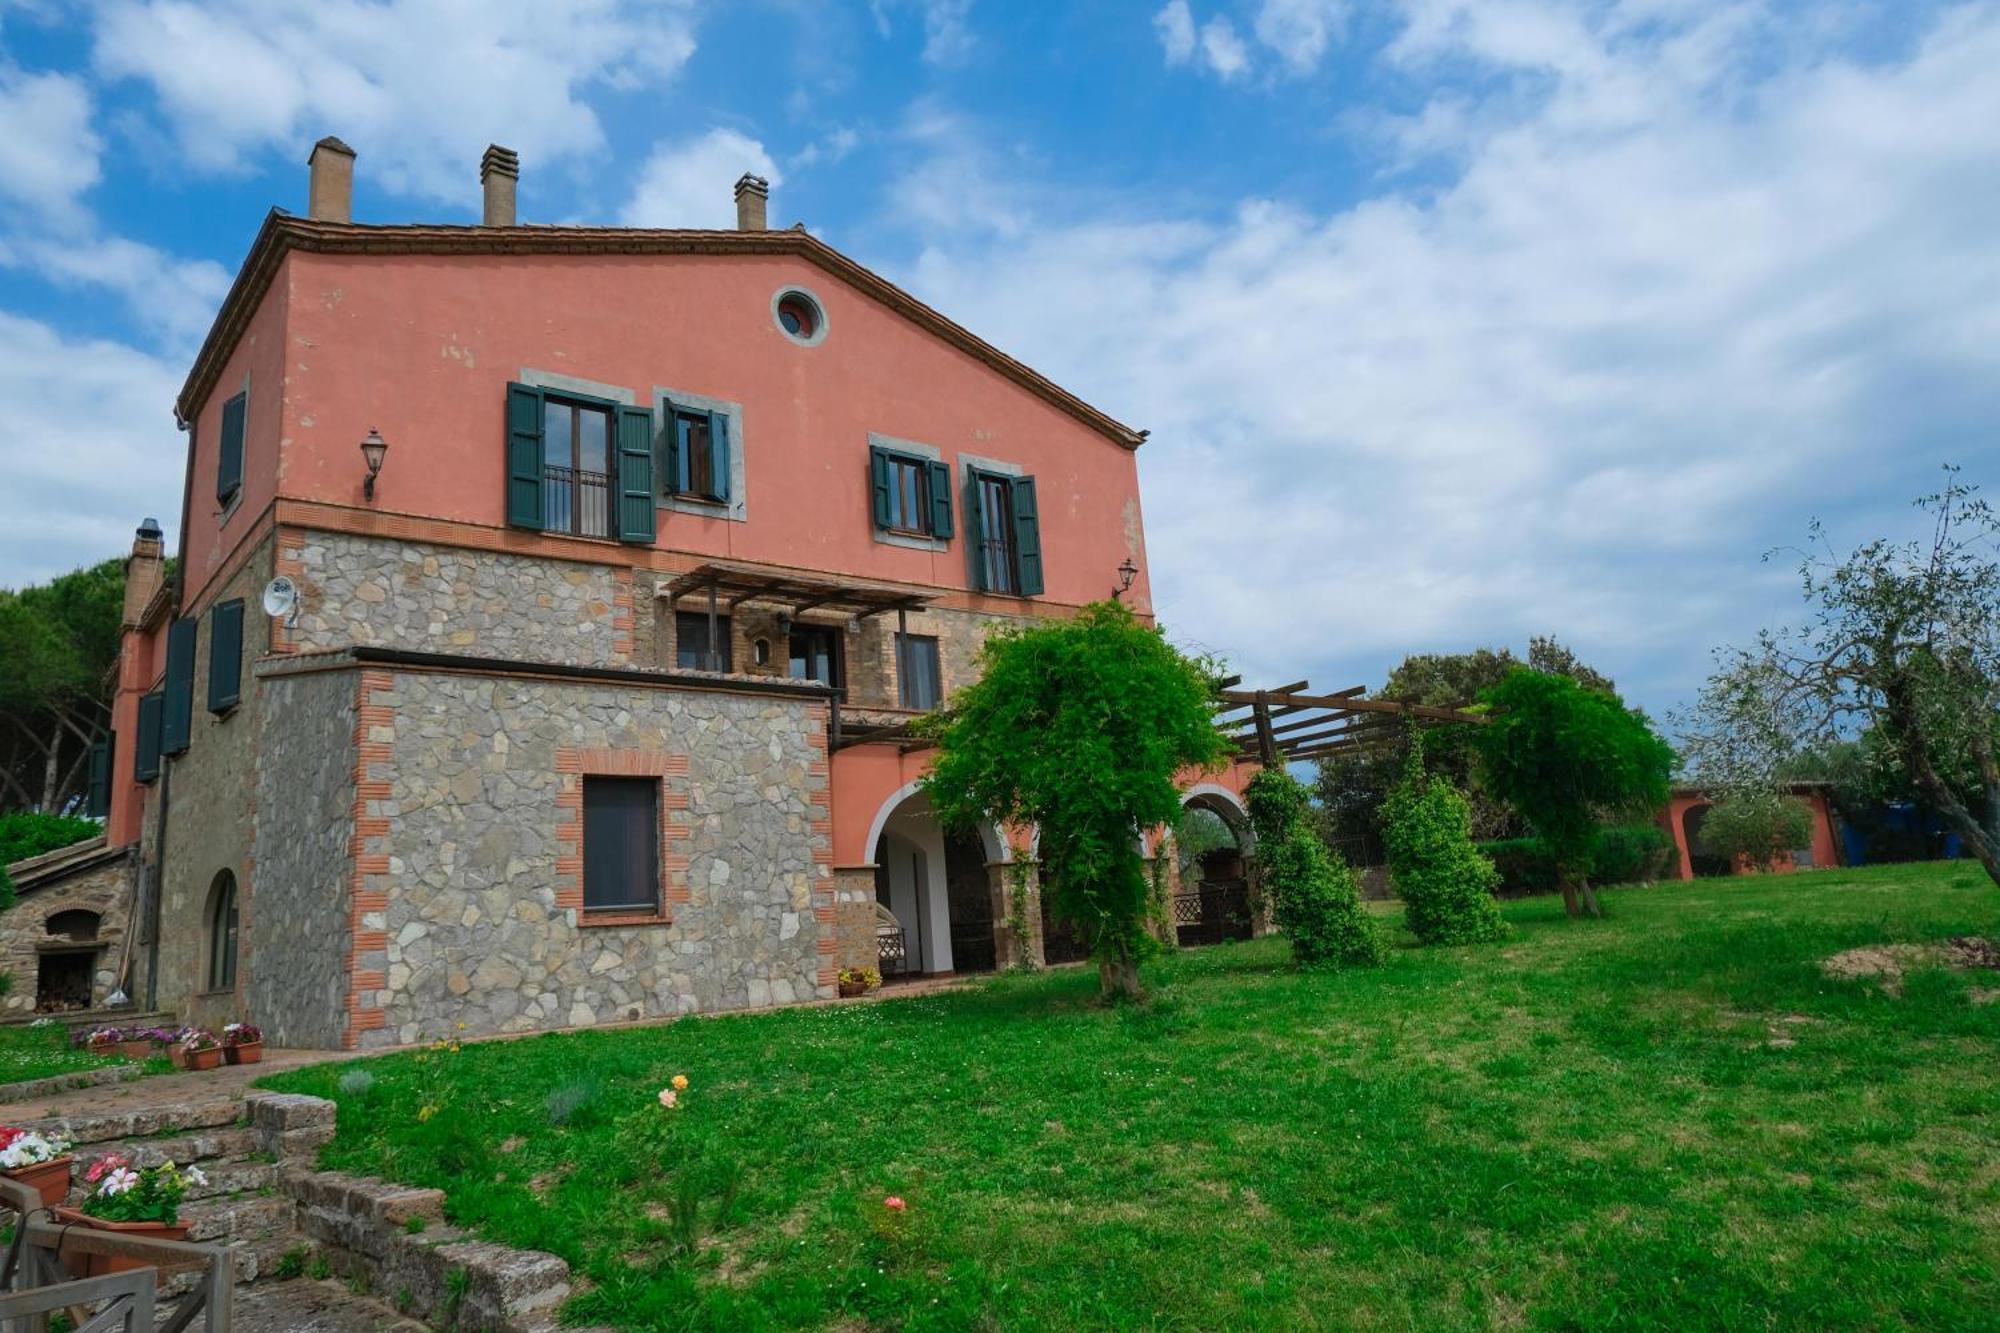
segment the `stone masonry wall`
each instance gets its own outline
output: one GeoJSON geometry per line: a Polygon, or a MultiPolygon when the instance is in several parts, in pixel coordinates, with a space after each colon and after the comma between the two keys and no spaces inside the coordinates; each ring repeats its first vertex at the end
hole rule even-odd
{"type": "Polygon", "coordinates": [[[351,882],[357,748],[357,672],[339,670],[265,675],[257,684],[265,721],[257,789],[254,909],[244,936],[245,1008],[273,1046],[336,1049],[345,1036],[351,942],[351,882]]]}
{"type": "Polygon", "coordinates": [[[634,614],[631,573],[614,567],[319,531],[290,531],[280,539],[280,567],[301,584],[300,613],[289,640],[299,652],[372,644],[495,658],[584,665],[624,665],[632,662],[634,614]]]}
{"type": "MultiPolygon", "coordinates": [[[[946,695],[974,681],[980,675],[977,659],[987,637],[998,627],[1032,622],[978,612],[943,609],[929,609],[907,614],[908,632],[913,636],[933,636],[938,639],[942,689],[946,695]]],[[[899,707],[900,698],[894,648],[898,624],[894,615],[881,615],[864,620],[860,634],[846,636],[848,700],[855,707],[899,707]]]]}
{"type": "Polygon", "coordinates": [[[824,704],[816,700],[658,687],[400,671],[369,698],[384,710],[370,735],[387,735],[387,873],[362,877],[367,887],[386,891],[386,976],[367,1004],[381,1007],[385,1026],[359,1035],[361,1047],[428,1040],[460,1031],[480,1035],[793,1002],[831,993],[835,950],[824,704]],[[590,772],[661,773],[672,841],[665,843],[667,916],[609,925],[584,920],[580,905],[579,778],[590,772]]]}
{"type": "Polygon", "coordinates": [[[161,886],[158,1004],[193,1023],[216,1027],[244,1016],[239,995],[251,972],[249,953],[240,947],[235,987],[209,991],[210,894],[224,870],[236,879],[240,940],[247,940],[255,914],[256,865],[253,853],[258,736],[263,720],[251,665],[266,649],[269,621],[258,606],[261,590],[270,577],[271,551],[268,542],[259,547],[198,612],[189,749],[169,760],[168,821],[161,886]],[[246,602],[239,667],[241,703],[221,715],[208,711],[208,692],[214,604],[240,598],[246,602]]]}
{"type": "MultiPolygon", "coordinates": [[[[36,1009],[38,976],[43,944],[61,944],[66,950],[73,941],[47,934],[46,922],[58,913],[79,910],[99,915],[91,975],[93,1003],[101,1004],[114,987],[127,927],[134,865],[131,856],[90,856],[80,861],[81,868],[71,874],[56,873],[30,887],[24,882],[17,903],[0,915],[0,973],[10,974],[13,985],[3,999],[6,1014],[26,1014],[36,1009]]],[[[17,863],[16,873],[43,860],[17,863]]],[[[78,951],[90,947],[78,942],[78,951]]]]}

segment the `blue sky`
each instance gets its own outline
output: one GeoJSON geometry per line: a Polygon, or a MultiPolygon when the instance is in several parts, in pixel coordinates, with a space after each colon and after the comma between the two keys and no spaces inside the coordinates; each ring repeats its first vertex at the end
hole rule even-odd
{"type": "Polygon", "coordinates": [[[1253,680],[1375,683],[1401,655],[1560,636],[1657,712],[1693,695],[1713,644],[1742,640],[1794,611],[1793,580],[1758,558],[1821,515],[1840,542],[1913,529],[1907,504],[1948,460],[1991,483],[2000,457],[2000,4],[1848,0],[1156,0],[1058,5],[949,0],[520,3],[500,0],[108,0],[87,6],[0,0],[0,391],[13,408],[0,510],[0,586],[37,579],[123,548],[138,517],[177,518],[181,449],[170,400],[266,208],[304,209],[306,149],[328,132],[356,146],[360,220],[472,220],[480,151],[494,140],[522,153],[524,220],[728,225],[730,183],[745,168],[774,178],[773,206],[1122,419],[1154,431],[1140,461],[1159,612],[1180,640],[1226,654],[1253,680]]]}

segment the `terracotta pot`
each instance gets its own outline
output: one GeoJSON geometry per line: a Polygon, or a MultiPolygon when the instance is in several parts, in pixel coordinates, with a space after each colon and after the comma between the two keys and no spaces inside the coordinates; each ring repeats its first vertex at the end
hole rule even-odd
{"type": "Polygon", "coordinates": [[[839,996],[846,998],[850,998],[864,995],[871,989],[867,983],[842,981],[837,983],[839,996]]]}
{"type": "Polygon", "coordinates": [[[39,1191],[43,1207],[52,1208],[63,1203],[67,1195],[70,1183],[70,1168],[72,1157],[66,1154],[46,1162],[0,1172],[9,1178],[21,1182],[39,1191]]]}
{"type": "Polygon", "coordinates": [[[222,1063],[223,1054],[221,1047],[211,1047],[206,1049],[190,1049],[186,1051],[187,1068],[195,1070],[212,1070],[222,1063]]]}
{"type": "Polygon", "coordinates": [[[227,1063],[232,1065],[261,1063],[262,1041],[255,1041],[226,1046],[223,1049],[227,1063]]]}
{"type": "MultiPolygon", "coordinates": [[[[155,1222],[117,1222],[92,1217],[76,1209],[61,1207],[52,1210],[58,1222],[85,1226],[130,1237],[184,1241],[190,1229],[184,1224],[167,1225],[155,1222]]],[[[121,1256],[77,1254],[71,1263],[83,1265],[78,1277],[91,1277],[154,1266],[142,1259],[121,1256]]]]}
{"type": "Polygon", "coordinates": [[[117,1043],[117,1050],[126,1057],[137,1060],[148,1058],[154,1053],[154,1043],[149,1040],[128,1040],[117,1043]]]}
{"type": "Polygon", "coordinates": [[[178,1044],[168,1046],[166,1052],[169,1059],[176,1068],[185,1069],[190,1068],[190,1053],[186,1047],[178,1044]]]}

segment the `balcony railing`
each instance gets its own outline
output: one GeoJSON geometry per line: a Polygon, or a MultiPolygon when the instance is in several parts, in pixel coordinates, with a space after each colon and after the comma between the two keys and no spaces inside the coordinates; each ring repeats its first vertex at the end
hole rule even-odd
{"type": "Polygon", "coordinates": [[[611,537],[611,495],[610,474],[545,465],[543,472],[543,509],[545,530],[592,537],[611,537]]]}

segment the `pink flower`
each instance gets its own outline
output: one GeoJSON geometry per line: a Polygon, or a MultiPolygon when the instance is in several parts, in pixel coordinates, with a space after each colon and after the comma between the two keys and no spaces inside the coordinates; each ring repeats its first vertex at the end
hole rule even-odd
{"type": "Polygon", "coordinates": [[[95,1183],[108,1173],[124,1168],[129,1165],[128,1159],[115,1154],[109,1154],[96,1160],[86,1172],[85,1179],[87,1183],[95,1183]]]}
{"type": "Polygon", "coordinates": [[[906,1210],[906,1201],[899,1196],[891,1195],[884,1198],[883,1205],[886,1209],[896,1212],[902,1212],[906,1210]]]}
{"type": "Polygon", "coordinates": [[[658,1095],[658,1100],[663,1107],[669,1109],[677,1109],[678,1103],[678,1093],[672,1088],[663,1088],[658,1095]]]}

